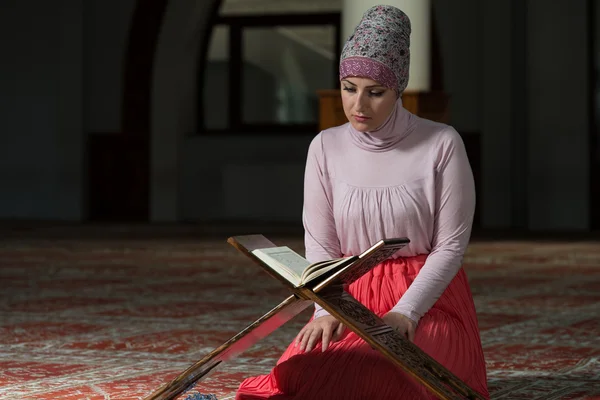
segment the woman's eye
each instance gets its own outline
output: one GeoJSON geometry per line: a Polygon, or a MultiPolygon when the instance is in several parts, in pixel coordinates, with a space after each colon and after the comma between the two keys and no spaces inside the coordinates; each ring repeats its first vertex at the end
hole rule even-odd
{"type": "Polygon", "coordinates": [[[379,97],[383,95],[383,92],[370,92],[371,97],[372,96],[379,97]]]}
{"type": "Polygon", "coordinates": [[[343,91],[344,90],[350,92],[355,92],[355,89],[354,88],[344,87],[343,91]]]}

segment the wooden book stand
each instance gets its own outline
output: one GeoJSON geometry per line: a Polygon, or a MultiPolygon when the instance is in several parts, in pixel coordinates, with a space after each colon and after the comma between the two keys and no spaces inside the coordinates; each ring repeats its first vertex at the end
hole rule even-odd
{"type": "Polygon", "coordinates": [[[219,347],[188,368],[172,381],[145,398],[145,400],[173,400],[215,370],[222,364],[240,354],[314,303],[318,304],[409,375],[422,384],[440,399],[447,400],[470,399],[484,399],[481,395],[468,386],[457,377],[399,333],[387,325],[378,317],[344,290],[345,286],[353,282],[381,262],[390,257],[409,242],[406,238],[383,240],[361,255],[357,261],[339,270],[335,270],[306,286],[294,287],[250,252],[256,249],[268,248],[277,246],[261,235],[229,237],[228,242],[255,262],[292,291],[292,295],[219,347]]]}

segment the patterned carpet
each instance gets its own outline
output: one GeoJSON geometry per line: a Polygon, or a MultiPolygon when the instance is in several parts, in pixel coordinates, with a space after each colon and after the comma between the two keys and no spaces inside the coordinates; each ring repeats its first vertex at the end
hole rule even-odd
{"type": "MultiPolygon", "coordinates": [[[[274,306],[289,293],[222,240],[174,239],[113,240],[95,239],[33,239],[15,237],[0,241],[0,277],[2,284],[0,299],[0,399],[20,400],[139,399],[149,394],[274,306]]],[[[475,242],[470,247],[465,265],[474,292],[487,362],[490,387],[493,399],[600,399],[600,243],[505,242],[475,242]]],[[[282,351],[310,315],[306,311],[266,339],[220,369],[180,399],[197,392],[214,393],[221,399],[231,399],[240,381],[246,376],[268,372],[282,351]]],[[[301,241],[270,237],[275,242],[301,250],[301,241]]]]}

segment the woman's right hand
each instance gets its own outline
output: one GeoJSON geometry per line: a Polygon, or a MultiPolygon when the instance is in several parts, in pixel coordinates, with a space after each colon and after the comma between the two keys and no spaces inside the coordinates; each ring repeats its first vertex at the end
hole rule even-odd
{"type": "Polygon", "coordinates": [[[300,346],[300,351],[304,351],[308,352],[312,350],[321,338],[322,343],[322,351],[324,351],[328,348],[330,343],[338,340],[341,336],[344,330],[344,325],[332,316],[328,315],[323,316],[315,319],[309,323],[300,331],[295,340],[295,345],[296,347],[300,346]]]}

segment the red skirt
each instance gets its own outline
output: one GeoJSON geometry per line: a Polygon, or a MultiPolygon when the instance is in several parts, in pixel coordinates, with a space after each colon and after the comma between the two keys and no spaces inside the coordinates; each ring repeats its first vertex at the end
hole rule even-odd
{"type": "MultiPolygon", "coordinates": [[[[236,394],[236,400],[267,399],[278,400],[341,399],[345,400],[362,399],[396,400],[400,398],[415,399],[436,399],[424,387],[374,350],[353,332],[347,329],[337,342],[332,343],[327,351],[322,352],[320,344],[308,353],[301,353],[292,342],[269,374],[248,378],[242,382],[236,394]]],[[[462,267],[441,297],[419,322],[415,335],[415,344],[451,371],[476,391],[489,399],[484,358],[472,294],[464,271],[462,267]]],[[[426,260],[426,255],[385,261],[363,276],[349,287],[349,293],[380,317],[386,313],[395,305],[411,284],[426,260]]]]}

